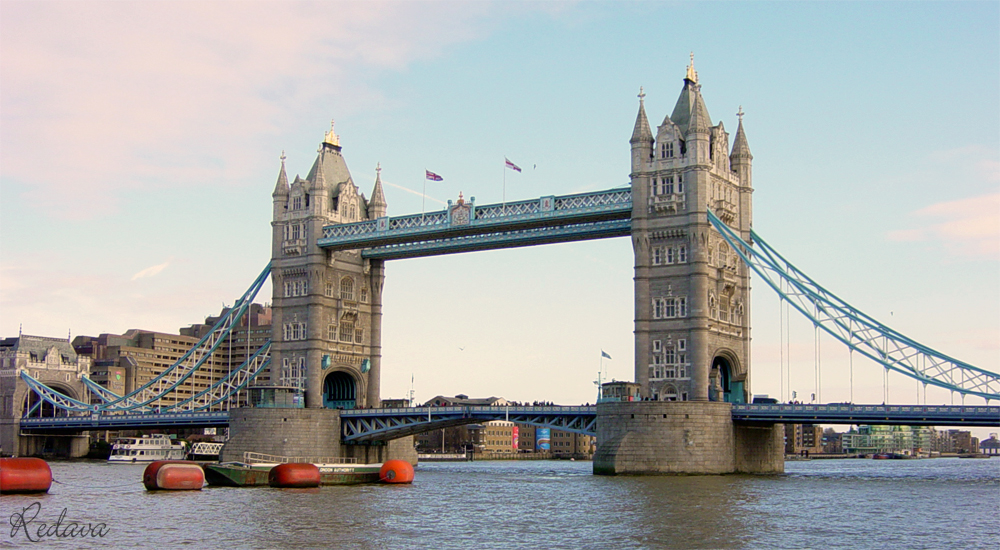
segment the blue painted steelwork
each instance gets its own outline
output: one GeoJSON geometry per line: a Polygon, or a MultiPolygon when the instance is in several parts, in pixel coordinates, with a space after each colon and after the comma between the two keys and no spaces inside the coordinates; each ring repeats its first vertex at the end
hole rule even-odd
{"type": "Polygon", "coordinates": [[[70,416],[39,418],[20,418],[20,430],[27,432],[59,431],[66,432],[101,429],[170,428],[179,427],[223,427],[229,424],[229,411],[213,411],[207,412],[144,413],[131,414],[100,412],[70,416]]]}
{"type": "MultiPolygon", "coordinates": [[[[341,411],[342,437],[345,443],[363,443],[387,440],[448,427],[495,420],[505,420],[589,435],[596,435],[596,406],[546,407],[431,407],[384,409],[358,409],[341,411]]],[[[752,404],[732,404],[732,416],[735,423],[778,423],[855,424],[991,427],[1000,426],[1000,406],[947,406],[839,404],[819,405],[752,404]]],[[[21,418],[20,423],[21,430],[35,432],[51,431],[70,432],[97,429],[118,429],[152,427],[166,428],[170,427],[227,426],[228,411],[131,414],[102,412],[43,418],[21,418]]]]}
{"type": "Polygon", "coordinates": [[[1000,426],[1000,406],[953,406],[899,405],[864,405],[842,404],[813,405],[771,404],[733,404],[732,413],[733,421],[773,423],[854,424],[946,426],[1000,426]]]}
{"type": "Polygon", "coordinates": [[[477,206],[472,202],[464,205],[467,216],[453,218],[453,213],[459,205],[450,205],[444,211],[425,214],[381,218],[377,220],[327,226],[317,244],[327,249],[373,249],[362,252],[364,257],[391,259],[500,248],[630,235],[631,190],[626,188],[562,196],[548,196],[525,201],[477,206]]]}
{"type": "Polygon", "coordinates": [[[1000,399],[1000,375],[955,359],[921,344],[884,325],[845,302],[808,277],[774,250],[755,232],[751,230],[752,247],[709,210],[708,219],[745,263],[767,283],[783,299],[818,326],[848,346],[885,367],[927,384],[938,386],[967,395],[974,395],[990,400],[1000,399]]]}
{"type": "Polygon", "coordinates": [[[390,260],[497,249],[510,248],[628,236],[631,234],[631,219],[576,224],[559,227],[544,227],[483,234],[449,237],[418,242],[393,244],[364,249],[361,254],[363,258],[390,260]]]}
{"type": "Polygon", "coordinates": [[[266,281],[270,272],[270,264],[268,264],[247,290],[200,341],[172,365],[163,372],[139,388],[120,398],[97,406],[99,410],[116,411],[130,411],[143,408],[158,400],[184,382],[208,360],[249,307],[258,292],[266,281]]]}
{"type": "Polygon", "coordinates": [[[345,443],[366,443],[389,440],[443,428],[495,420],[504,420],[596,436],[596,406],[506,407],[474,406],[456,406],[452,407],[429,407],[382,409],[361,409],[341,412],[342,438],[345,443]]]}

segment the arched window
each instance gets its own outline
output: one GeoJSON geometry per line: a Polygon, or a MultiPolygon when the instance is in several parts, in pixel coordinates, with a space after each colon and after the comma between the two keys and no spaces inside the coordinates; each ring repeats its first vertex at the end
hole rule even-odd
{"type": "Polygon", "coordinates": [[[340,298],[344,300],[354,300],[354,284],[353,280],[349,277],[345,277],[341,280],[340,291],[340,298]]]}

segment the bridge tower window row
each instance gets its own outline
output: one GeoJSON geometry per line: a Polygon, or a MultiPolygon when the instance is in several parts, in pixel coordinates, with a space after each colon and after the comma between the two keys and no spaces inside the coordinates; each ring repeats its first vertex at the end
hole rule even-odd
{"type": "Polygon", "coordinates": [[[299,323],[285,323],[283,326],[283,339],[286,341],[305,340],[307,337],[307,324],[303,322],[299,323]]]}
{"type": "Polygon", "coordinates": [[[687,301],[686,297],[668,297],[664,298],[653,298],[653,319],[659,319],[681,318],[687,317],[687,301]]]}
{"type": "Polygon", "coordinates": [[[687,263],[688,254],[687,253],[687,246],[682,244],[677,246],[659,247],[654,247],[652,251],[652,261],[653,265],[666,265],[687,263]]]}

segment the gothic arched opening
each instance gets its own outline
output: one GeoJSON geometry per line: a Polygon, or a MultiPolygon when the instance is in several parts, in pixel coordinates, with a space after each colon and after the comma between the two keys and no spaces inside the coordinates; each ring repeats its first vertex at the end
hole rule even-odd
{"type": "Polygon", "coordinates": [[[733,365],[729,358],[720,355],[715,357],[713,360],[711,375],[712,383],[709,394],[712,401],[723,401],[733,403],[745,403],[744,382],[740,381],[734,381],[735,374],[733,365]]]}
{"type": "MultiPolygon", "coordinates": [[[[23,404],[22,415],[35,418],[44,417],[69,416],[69,412],[61,408],[56,407],[29,389],[25,395],[23,404]]],[[[64,387],[49,384],[49,388],[72,399],[76,399],[75,392],[64,387]]]]}
{"type": "Polygon", "coordinates": [[[352,409],[356,407],[356,384],[354,378],[347,373],[342,371],[337,371],[328,375],[324,381],[323,399],[324,407],[335,409],[352,409]]]}

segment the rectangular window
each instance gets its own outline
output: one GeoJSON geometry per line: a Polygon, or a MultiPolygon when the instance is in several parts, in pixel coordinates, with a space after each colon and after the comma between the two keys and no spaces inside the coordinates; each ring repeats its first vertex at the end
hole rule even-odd
{"type": "Polygon", "coordinates": [[[661,340],[653,340],[652,343],[652,349],[654,353],[658,353],[660,352],[662,348],[661,344],[661,340]]]}
{"type": "Polygon", "coordinates": [[[659,247],[655,247],[652,251],[652,261],[653,265],[661,265],[663,262],[663,249],[659,247]]]}
{"type": "Polygon", "coordinates": [[[669,298],[665,300],[665,305],[664,318],[672,318],[676,317],[676,310],[675,303],[673,299],[669,298]]]}
{"type": "Polygon", "coordinates": [[[676,349],[679,351],[686,351],[686,339],[679,339],[677,340],[676,349]]]}
{"type": "Polygon", "coordinates": [[[677,298],[677,317],[687,317],[687,310],[686,297],[677,298]]]}
{"type": "Polygon", "coordinates": [[[368,291],[367,287],[362,287],[360,294],[360,301],[363,302],[367,302],[368,296],[368,291]]]}
{"type": "Polygon", "coordinates": [[[300,225],[298,224],[293,224],[292,227],[292,240],[298,240],[300,237],[300,225]]]}
{"type": "Polygon", "coordinates": [[[340,340],[344,342],[351,342],[353,338],[354,334],[354,323],[350,321],[342,321],[340,324],[340,340]]]}
{"type": "Polygon", "coordinates": [[[664,179],[664,185],[663,194],[672,194],[674,187],[673,181],[674,182],[673,176],[669,176],[664,179]]]}
{"type": "Polygon", "coordinates": [[[678,173],[677,178],[677,193],[682,193],[684,192],[682,179],[682,175],[678,173]]]}
{"type": "Polygon", "coordinates": [[[672,365],[676,363],[676,355],[674,350],[668,347],[665,351],[664,359],[664,363],[668,365],[672,365]]]}
{"type": "Polygon", "coordinates": [[[666,263],[671,264],[675,263],[675,249],[672,247],[668,247],[666,250],[666,263]]]}
{"type": "Polygon", "coordinates": [[[327,339],[330,340],[336,340],[337,338],[337,325],[335,324],[331,324],[329,325],[328,326],[328,335],[327,339]]]}
{"type": "Polygon", "coordinates": [[[687,254],[686,245],[681,245],[678,247],[677,262],[680,263],[687,263],[687,254]]]}
{"type": "Polygon", "coordinates": [[[353,281],[350,277],[345,277],[341,280],[340,295],[341,300],[348,300],[353,301],[354,297],[354,290],[353,281]]]}
{"type": "Polygon", "coordinates": [[[667,143],[663,144],[664,150],[664,158],[672,158],[674,155],[674,150],[672,141],[667,143]]]}
{"type": "Polygon", "coordinates": [[[289,241],[290,228],[288,225],[284,225],[286,226],[283,226],[283,239],[287,241],[288,239],[289,241]]]}
{"type": "Polygon", "coordinates": [[[328,297],[333,297],[333,285],[330,281],[325,284],[325,295],[328,297]]]}
{"type": "Polygon", "coordinates": [[[364,338],[364,329],[359,327],[355,329],[355,342],[358,343],[362,343],[364,338]]]}
{"type": "Polygon", "coordinates": [[[653,300],[654,311],[652,316],[656,319],[661,319],[664,315],[664,301],[658,298],[653,300]]]}
{"type": "Polygon", "coordinates": [[[665,378],[667,378],[671,379],[676,378],[676,370],[672,366],[668,366],[665,370],[665,378]]]}

